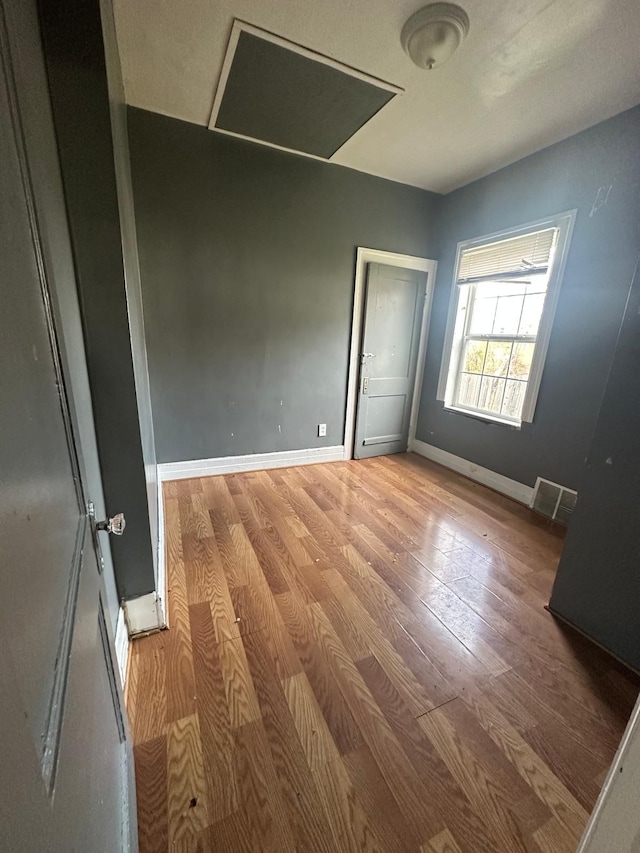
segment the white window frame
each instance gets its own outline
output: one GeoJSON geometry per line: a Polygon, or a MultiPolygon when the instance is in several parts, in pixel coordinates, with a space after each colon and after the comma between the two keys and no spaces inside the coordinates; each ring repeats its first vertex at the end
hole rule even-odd
{"type": "Polygon", "coordinates": [[[575,209],[529,223],[458,243],[449,305],[442,359],[436,398],[443,402],[446,410],[519,429],[522,423],[533,421],[540,386],[572,233],[577,212],[575,209]],[[520,421],[509,419],[479,410],[454,405],[455,393],[463,347],[466,319],[466,310],[470,287],[458,285],[458,273],[462,252],[470,248],[483,246],[551,227],[558,228],[556,247],[552,258],[543,310],[535,343],[535,348],[520,421]]]}

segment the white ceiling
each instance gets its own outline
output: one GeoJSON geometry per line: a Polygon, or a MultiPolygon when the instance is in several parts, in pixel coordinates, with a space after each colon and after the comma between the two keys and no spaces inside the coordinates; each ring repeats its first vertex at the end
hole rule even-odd
{"type": "Polygon", "coordinates": [[[113,0],[127,101],[132,105],[206,126],[209,121],[214,95],[233,19],[237,17],[406,89],[405,94],[397,97],[340,149],[333,161],[356,169],[434,191],[447,192],[640,103],[640,0],[458,0],[470,16],[470,33],[456,55],[444,66],[429,72],[414,67],[400,46],[400,31],[406,19],[423,4],[420,0],[113,0]]]}

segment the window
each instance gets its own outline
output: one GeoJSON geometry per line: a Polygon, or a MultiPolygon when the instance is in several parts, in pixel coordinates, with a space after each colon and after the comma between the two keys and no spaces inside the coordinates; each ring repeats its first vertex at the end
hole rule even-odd
{"type": "Polygon", "coordinates": [[[438,394],[447,409],[519,427],[523,421],[532,421],[558,295],[562,270],[575,215],[573,211],[534,224],[459,244],[438,394]]]}

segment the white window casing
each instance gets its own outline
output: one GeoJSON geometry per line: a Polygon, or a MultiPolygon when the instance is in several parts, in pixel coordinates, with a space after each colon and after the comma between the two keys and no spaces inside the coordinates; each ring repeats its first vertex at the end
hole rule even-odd
{"type": "MultiPolygon", "coordinates": [[[[532,422],[534,414],[576,213],[572,210],[514,228],[458,243],[437,394],[437,399],[443,402],[446,409],[487,421],[493,421],[517,428],[524,422],[532,422]],[[469,330],[469,307],[475,291],[482,283],[497,282],[504,278],[510,281],[520,275],[528,277],[545,272],[548,276],[542,312],[536,336],[527,338],[535,343],[520,419],[493,414],[480,408],[457,406],[454,401],[462,369],[461,360],[466,341],[481,338],[489,341],[499,339],[500,335],[474,335],[469,330]]],[[[516,341],[527,341],[526,336],[508,334],[504,338],[516,341]]]]}

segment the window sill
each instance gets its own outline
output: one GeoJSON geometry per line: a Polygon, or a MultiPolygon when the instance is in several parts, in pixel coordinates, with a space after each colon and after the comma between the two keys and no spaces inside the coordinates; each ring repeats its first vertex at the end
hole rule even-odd
{"type": "Polygon", "coordinates": [[[520,430],[522,425],[522,421],[514,421],[502,418],[485,413],[459,407],[444,404],[444,410],[450,412],[466,416],[490,424],[497,424],[508,427],[512,429],[520,430]]]}

